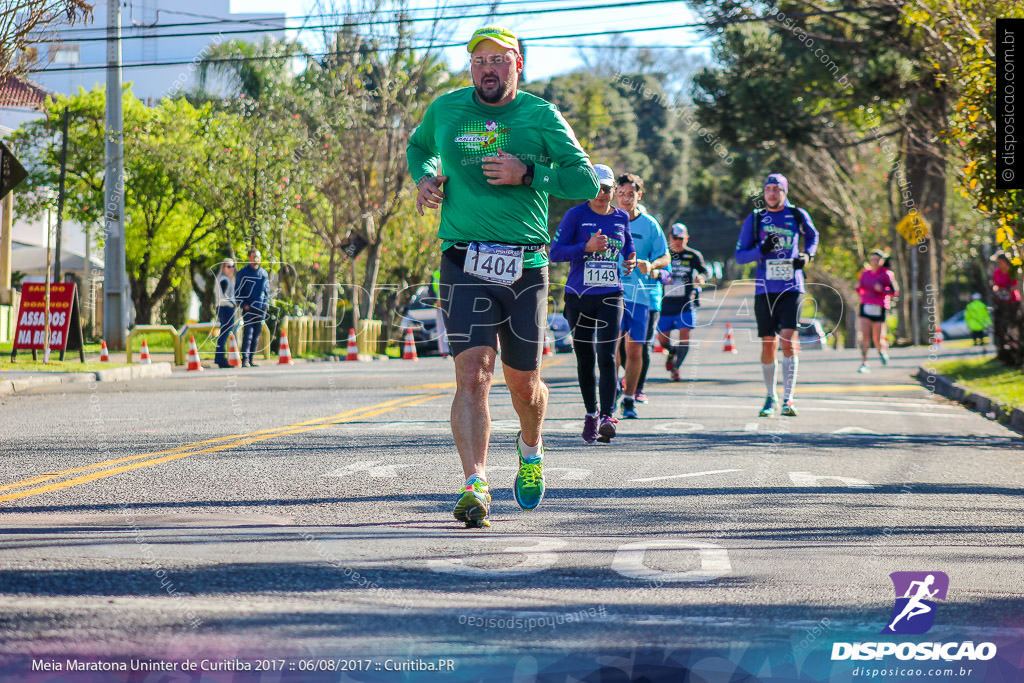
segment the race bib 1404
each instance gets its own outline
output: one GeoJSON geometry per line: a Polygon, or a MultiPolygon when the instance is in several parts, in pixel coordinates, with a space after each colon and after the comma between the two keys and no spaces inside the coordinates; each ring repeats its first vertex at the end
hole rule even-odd
{"type": "Polygon", "coordinates": [[[515,282],[521,277],[523,269],[523,247],[481,242],[471,242],[468,248],[463,272],[487,281],[504,284],[511,284],[515,282]]]}

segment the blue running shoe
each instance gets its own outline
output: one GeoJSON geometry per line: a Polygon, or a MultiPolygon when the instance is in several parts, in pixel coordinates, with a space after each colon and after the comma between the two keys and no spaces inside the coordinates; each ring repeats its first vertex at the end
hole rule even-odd
{"type": "Polygon", "coordinates": [[[635,409],[634,399],[627,398],[623,398],[622,418],[627,419],[637,419],[638,415],[635,409]]]}
{"type": "Polygon", "coordinates": [[[533,510],[538,506],[543,498],[545,491],[542,460],[543,452],[543,445],[537,455],[524,458],[519,447],[521,432],[516,438],[517,452],[519,456],[519,467],[514,486],[514,495],[517,502],[523,510],[533,510]]]}
{"type": "Polygon", "coordinates": [[[759,417],[770,417],[774,415],[776,406],[778,402],[778,397],[771,395],[766,398],[765,404],[759,413],[759,417]]]}

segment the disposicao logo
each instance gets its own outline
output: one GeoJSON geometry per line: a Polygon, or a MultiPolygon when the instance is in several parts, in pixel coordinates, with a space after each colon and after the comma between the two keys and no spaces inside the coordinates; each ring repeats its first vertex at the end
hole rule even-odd
{"type": "MultiPolygon", "coordinates": [[[[881,634],[910,635],[926,633],[935,623],[936,600],[946,600],[950,580],[945,573],[937,571],[902,571],[889,574],[894,586],[896,598],[887,626],[882,630],[881,634]]],[[[986,661],[994,658],[998,650],[993,642],[958,642],[859,642],[853,643],[839,642],[833,643],[831,660],[879,660],[887,656],[895,656],[900,660],[986,661]]]]}
{"type": "Polygon", "coordinates": [[[895,603],[890,621],[881,633],[886,634],[922,634],[927,632],[934,623],[936,604],[935,600],[946,600],[950,578],[943,572],[935,571],[925,572],[901,571],[890,574],[896,594],[895,603]]]}

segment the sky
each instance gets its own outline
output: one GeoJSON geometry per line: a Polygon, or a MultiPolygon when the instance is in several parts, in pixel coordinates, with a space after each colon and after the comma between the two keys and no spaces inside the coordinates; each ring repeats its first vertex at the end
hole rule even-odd
{"type": "MultiPolygon", "coordinates": [[[[607,5],[607,8],[584,11],[541,14],[533,16],[521,15],[501,17],[497,22],[515,31],[525,41],[527,54],[526,74],[530,80],[544,79],[557,74],[566,73],[583,66],[577,47],[585,43],[607,44],[609,36],[578,39],[542,40],[547,36],[614,30],[631,30],[682,24],[700,21],[684,2],[647,3],[624,7],[621,3],[604,0],[516,0],[500,4],[499,11],[586,5],[607,5]]],[[[695,45],[698,52],[706,55],[708,43],[690,29],[672,29],[626,33],[635,45],[695,45]]],[[[231,12],[280,12],[282,3],[278,0],[231,0],[231,12]]],[[[482,19],[467,19],[459,22],[454,28],[451,42],[467,40],[474,30],[486,22],[482,19]]],[[[464,48],[447,48],[444,55],[453,68],[467,65],[467,55],[464,48]]],[[[289,17],[312,14],[313,1],[300,0],[288,6],[289,17]]],[[[435,0],[412,0],[411,7],[433,7],[440,3],[435,0]]],[[[448,4],[470,4],[465,0],[448,0],[448,4]]]]}

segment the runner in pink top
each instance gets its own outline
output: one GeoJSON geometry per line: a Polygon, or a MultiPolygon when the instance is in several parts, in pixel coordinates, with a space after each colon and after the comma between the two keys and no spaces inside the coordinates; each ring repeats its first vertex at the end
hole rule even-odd
{"type": "Polygon", "coordinates": [[[860,323],[862,363],[858,371],[862,373],[869,372],[867,361],[868,351],[872,342],[878,350],[882,364],[888,364],[888,348],[887,331],[885,327],[887,313],[891,305],[891,298],[898,293],[895,279],[891,270],[884,265],[885,253],[876,249],[869,257],[869,266],[861,272],[857,291],[861,299],[859,314],[860,323]]]}

